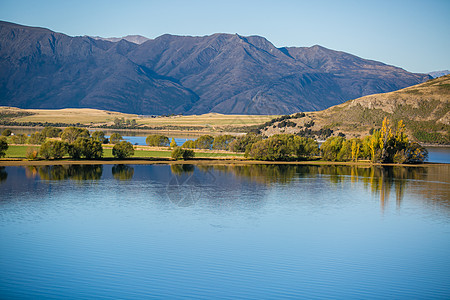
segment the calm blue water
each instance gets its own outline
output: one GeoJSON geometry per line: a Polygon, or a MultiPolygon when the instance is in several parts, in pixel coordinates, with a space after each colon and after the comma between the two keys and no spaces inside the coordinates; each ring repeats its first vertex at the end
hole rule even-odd
{"type": "Polygon", "coordinates": [[[419,168],[376,168],[292,166],[236,166],[100,165],[94,166],[0,167],[0,298],[11,299],[64,298],[187,298],[230,299],[329,298],[450,299],[450,166],[419,168]]]}
{"type": "MultiPolygon", "coordinates": [[[[134,145],[146,145],[146,136],[123,136],[124,140],[125,140],[132,143],[134,145]]],[[[188,140],[194,140],[197,138],[174,138],[174,139],[178,146],[180,146],[185,142],[188,140]]],[[[169,137],[169,141],[171,141],[173,137],[169,137]]],[[[107,136],[108,138],[110,137],[108,136],[107,136]]]]}

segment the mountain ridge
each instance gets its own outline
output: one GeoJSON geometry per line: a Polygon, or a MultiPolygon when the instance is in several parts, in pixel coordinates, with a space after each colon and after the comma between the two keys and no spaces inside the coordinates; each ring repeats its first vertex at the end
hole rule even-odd
{"type": "Polygon", "coordinates": [[[410,73],[402,69],[319,46],[307,47],[276,47],[263,37],[257,36],[244,37],[237,34],[215,34],[201,37],[165,35],[138,44],[122,39],[116,42],[84,36],[72,37],[43,28],[26,26],[0,21],[0,105],[16,106],[23,108],[46,108],[85,107],[141,114],[161,114],[174,113],[197,114],[212,112],[238,114],[282,114],[300,111],[319,110],[368,94],[391,91],[425,81],[430,75],[410,73]]]}

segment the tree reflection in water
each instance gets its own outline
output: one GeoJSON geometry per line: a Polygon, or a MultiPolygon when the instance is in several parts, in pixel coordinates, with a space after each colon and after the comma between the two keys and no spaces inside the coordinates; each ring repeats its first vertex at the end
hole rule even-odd
{"type": "Polygon", "coordinates": [[[5,182],[8,176],[8,173],[6,172],[6,168],[4,167],[0,167],[0,183],[4,182],[4,180],[5,182]]]}
{"type": "Polygon", "coordinates": [[[49,166],[39,166],[29,167],[27,173],[31,175],[37,173],[42,180],[65,180],[70,179],[78,181],[93,180],[98,180],[101,178],[103,171],[103,165],[51,165],[49,166]]]}
{"type": "Polygon", "coordinates": [[[231,172],[237,176],[248,178],[252,181],[269,186],[273,184],[286,184],[297,178],[306,177],[310,178],[326,176],[331,184],[338,184],[348,180],[354,183],[360,182],[374,194],[379,195],[381,208],[384,210],[386,204],[393,190],[395,193],[397,207],[399,208],[404,197],[408,182],[412,180],[426,180],[428,176],[428,167],[411,167],[389,166],[344,166],[326,165],[322,166],[288,165],[223,165],[221,166],[208,167],[220,172],[231,172]]]}
{"type": "Polygon", "coordinates": [[[190,164],[173,164],[169,167],[171,168],[172,176],[166,187],[166,193],[170,201],[177,206],[182,207],[190,206],[196,203],[201,197],[202,190],[201,186],[209,183],[214,182],[215,178],[209,170],[199,168],[202,172],[196,176],[194,174],[195,167],[190,164]]]}
{"type": "Polygon", "coordinates": [[[130,180],[133,178],[134,172],[134,168],[130,166],[121,164],[117,165],[114,165],[112,168],[112,174],[114,178],[121,181],[125,181],[130,180]]]}

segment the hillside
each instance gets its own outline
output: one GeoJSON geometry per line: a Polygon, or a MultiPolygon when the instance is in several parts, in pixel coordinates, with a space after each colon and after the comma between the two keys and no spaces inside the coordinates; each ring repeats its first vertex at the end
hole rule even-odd
{"type": "Polygon", "coordinates": [[[244,37],[237,34],[216,34],[200,37],[164,35],[139,44],[122,39],[110,41],[88,37],[72,37],[46,29],[23,26],[6,22],[0,22],[0,105],[24,108],[56,109],[63,108],[92,108],[147,115],[154,114],[202,114],[212,112],[231,114],[281,114],[324,109],[364,95],[392,91],[426,81],[431,77],[425,74],[416,74],[379,62],[363,59],[347,53],[331,50],[320,46],[277,48],[265,38],[257,36],[244,37]]]}
{"type": "MultiPolygon", "coordinates": [[[[388,117],[393,123],[404,120],[408,133],[416,140],[426,143],[450,144],[450,74],[417,85],[394,92],[372,95],[348,101],[342,104],[320,111],[306,113],[305,117],[291,119],[280,126],[280,122],[276,122],[270,126],[266,126],[262,131],[265,135],[271,135],[282,132],[293,133],[306,132],[317,133],[322,130],[321,134],[330,128],[335,136],[340,132],[349,137],[356,137],[368,135],[370,130],[379,127],[384,117],[388,117]]],[[[320,138],[320,133],[315,136],[320,138]]]]}

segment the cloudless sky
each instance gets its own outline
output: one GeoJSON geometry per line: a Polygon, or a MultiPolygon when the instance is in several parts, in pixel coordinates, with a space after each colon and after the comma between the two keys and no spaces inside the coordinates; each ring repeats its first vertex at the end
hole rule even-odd
{"type": "Polygon", "coordinates": [[[109,37],[118,37],[136,33],[152,39],[164,34],[204,36],[214,33],[238,33],[245,36],[258,35],[265,37],[277,47],[290,46],[311,46],[317,44],[332,49],[348,52],[364,58],[376,60],[403,68],[412,72],[425,72],[450,69],[450,0],[379,0],[373,1],[355,0],[311,0],[307,1],[281,0],[270,1],[264,0],[252,1],[238,0],[194,0],[188,1],[176,0],[160,1],[129,0],[125,1],[105,0],[96,1],[34,0],[0,0],[0,20],[31,26],[43,27],[73,36],[85,35],[109,37]]]}

